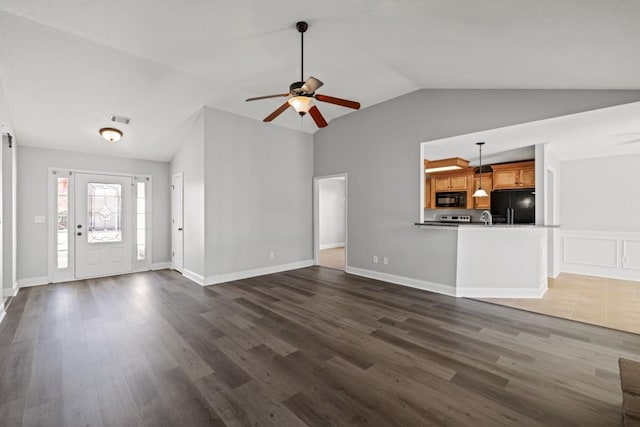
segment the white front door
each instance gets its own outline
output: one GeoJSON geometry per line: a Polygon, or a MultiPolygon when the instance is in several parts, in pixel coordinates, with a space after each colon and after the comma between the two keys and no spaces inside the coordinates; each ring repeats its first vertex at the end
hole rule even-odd
{"type": "Polygon", "coordinates": [[[74,234],[76,254],[75,261],[75,275],[78,279],[83,278],[112,275],[131,272],[133,264],[133,245],[135,238],[132,218],[133,214],[132,195],[133,182],[132,177],[94,174],[75,173],[75,225],[74,234]]]}
{"type": "Polygon", "coordinates": [[[182,272],[183,268],[183,174],[179,174],[172,177],[172,258],[173,268],[178,271],[182,272]]]}

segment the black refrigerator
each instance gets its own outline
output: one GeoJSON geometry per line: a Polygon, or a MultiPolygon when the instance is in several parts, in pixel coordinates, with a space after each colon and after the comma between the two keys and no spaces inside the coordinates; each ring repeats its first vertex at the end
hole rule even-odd
{"type": "Polygon", "coordinates": [[[491,211],[493,223],[498,224],[505,224],[509,223],[514,224],[535,224],[535,189],[517,189],[515,190],[495,190],[491,192],[491,211]]]}

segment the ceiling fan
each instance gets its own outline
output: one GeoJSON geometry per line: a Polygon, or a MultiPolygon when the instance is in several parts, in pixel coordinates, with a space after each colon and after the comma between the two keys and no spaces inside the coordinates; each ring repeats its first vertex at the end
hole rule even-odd
{"type": "Polygon", "coordinates": [[[296,28],[301,36],[301,80],[291,84],[287,93],[263,96],[246,99],[246,101],[252,101],[280,97],[291,97],[262,121],[269,123],[290,107],[293,107],[300,116],[304,116],[308,112],[311,116],[318,127],[321,128],[326,127],[328,123],[313,102],[314,99],[320,101],[354,109],[360,109],[360,103],[340,98],[315,93],[315,91],[323,85],[323,82],[313,77],[309,77],[305,82],[303,73],[304,61],[304,49],[303,36],[308,28],[308,23],[301,21],[296,23],[296,28]]]}

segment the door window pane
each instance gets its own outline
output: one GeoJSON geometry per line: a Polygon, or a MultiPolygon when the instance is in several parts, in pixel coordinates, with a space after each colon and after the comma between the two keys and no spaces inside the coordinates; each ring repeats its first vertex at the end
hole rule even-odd
{"type": "Polygon", "coordinates": [[[122,242],[122,186],[119,184],[95,183],[88,183],[88,214],[87,235],[88,243],[97,243],[122,242]]]}

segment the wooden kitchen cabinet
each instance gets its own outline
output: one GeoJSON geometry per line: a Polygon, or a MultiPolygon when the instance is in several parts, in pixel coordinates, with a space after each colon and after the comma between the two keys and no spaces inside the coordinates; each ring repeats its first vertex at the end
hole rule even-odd
{"type": "Polygon", "coordinates": [[[523,187],[527,188],[531,187],[531,188],[535,187],[535,167],[533,164],[532,167],[522,169],[521,176],[522,177],[521,182],[523,187]]]}
{"type": "Polygon", "coordinates": [[[535,161],[527,161],[525,162],[521,162],[504,164],[492,165],[493,173],[493,179],[492,183],[493,189],[533,188],[535,187],[535,161]]]}
{"type": "MultiPolygon", "coordinates": [[[[481,197],[473,198],[473,209],[490,209],[490,195],[493,188],[493,174],[489,172],[490,173],[482,173],[482,188],[487,192],[488,196],[486,197],[481,197]]],[[[480,174],[476,174],[474,178],[474,184],[473,191],[470,193],[473,194],[480,186],[480,174]]]]}
{"type": "Polygon", "coordinates": [[[424,205],[424,209],[430,209],[434,207],[433,202],[434,204],[434,197],[432,194],[432,179],[428,177],[425,180],[425,184],[424,205]]]}
{"type": "Polygon", "coordinates": [[[465,174],[465,175],[450,176],[444,177],[438,176],[434,176],[432,179],[434,187],[436,192],[447,191],[466,191],[468,188],[470,179],[470,176],[465,174]]]}

